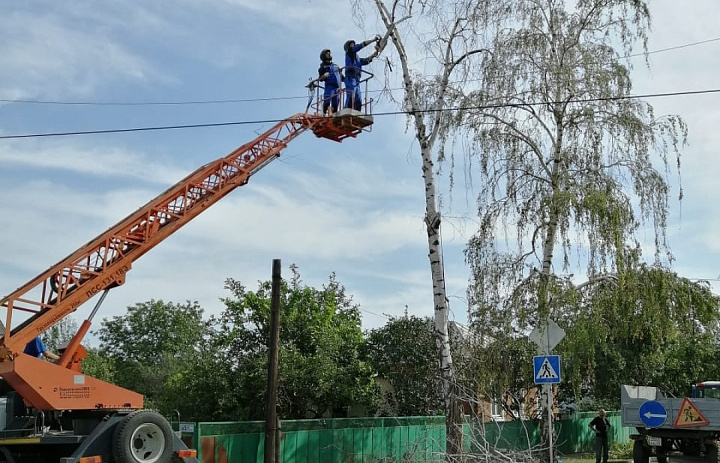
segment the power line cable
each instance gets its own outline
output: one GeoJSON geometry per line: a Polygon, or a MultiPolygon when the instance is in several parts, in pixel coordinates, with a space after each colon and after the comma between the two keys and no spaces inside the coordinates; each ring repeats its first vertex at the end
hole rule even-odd
{"type": "Polygon", "coordinates": [[[141,127],[122,129],[111,129],[65,132],[44,133],[13,135],[1,135],[0,139],[11,139],[34,138],[64,136],[84,135],[134,132],[151,131],[198,128],[215,127],[253,124],[276,123],[285,119],[275,119],[273,120],[241,121],[232,122],[214,123],[192,124],[168,126],[141,127]]]}
{"type": "MultiPolygon", "coordinates": [[[[153,102],[91,102],[87,101],[83,102],[44,100],[18,99],[4,99],[0,98],[0,103],[30,104],[43,105],[89,106],[169,106],[192,105],[225,104],[259,102],[295,100],[308,98],[305,96],[288,96],[286,97],[270,97],[220,100],[201,100],[153,102]]],[[[720,41],[720,37],[690,43],[647,52],[647,55],[654,54],[686,48],[713,42],[720,41]]],[[[638,53],[621,57],[618,59],[625,59],[633,57],[644,56],[646,53],[638,53]]],[[[387,90],[391,92],[396,91],[403,90],[403,88],[392,88],[387,90]]],[[[378,93],[385,90],[375,90],[367,93],[378,93]]]]}
{"type": "MultiPolygon", "coordinates": [[[[700,41],[666,48],[647,52],[648,55],[653,54],[669,51],[680,49],[713,42],[720,41],[720,37],[716,38],[700,41]]],[[[636,53],[638,54],[627,55],[625,58],[635,57],[644,55],[644,53],[636,53]]]]}
{"type": "Polygon", "coordinates": [[[89,106],[136,106],[189,105],[216,104],[239,103],[277,101],[291,100],[296,99],[304,99],[308,97],[293,96],[291,97],[275,97],[255,98],[241,99],[219,100],[203,100],[191,101],[161,102],[80,102],[42,100],[8,99],[0,99],[0,102],[45,105],[89,106]]]}
{"type": "MultiPolygon", "coordinates": [[[[709,94],[720,93],[720,89],[659,93],[639,95],[631,95],[616,97],[592,98],[572,100],[559,102],[541,102],[520,104],[516,103],[503,103],[455,108],[428,109],[416,111],[393,111],[373,113],[374,117],[380,116],[409,115],[416,113],[422,114],[465,110],[476,110],[493,109],[507,107],[529,107],[553,104],[580,103],[587,103],[603,101],[616,101],[632,99],[640,99],[709,94]]],[[[118,129],[110,129],[64,132],[41,133],[10,135],[0,135],[0,139],[16,139],[50,137],[102,134],[183,129],[217,127],[255,124],[278,123],[286,119],[267,119],[265,120],[242,121],[213,123],[191,124],[168,126],[159,126],[118,129]]]]}

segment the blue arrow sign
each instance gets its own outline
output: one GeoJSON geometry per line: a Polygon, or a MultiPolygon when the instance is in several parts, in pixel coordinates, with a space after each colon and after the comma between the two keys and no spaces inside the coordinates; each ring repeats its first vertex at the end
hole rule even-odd
{"type": "Polygon", "coordinates": [[[649,428],[656,428],[661,426],[667,419],[667,410],[660,402],[654,401],[646,401],[639,407],[639,413],[641,421],[649,428]]]}
{"type": "Polygon", "coordinates": [[[535,384],[556,383],[560,383],[561,379],[560,362],[560,357],[557,355],[547,355],[543,356],[534,356],[534,380],[535,384]]]}

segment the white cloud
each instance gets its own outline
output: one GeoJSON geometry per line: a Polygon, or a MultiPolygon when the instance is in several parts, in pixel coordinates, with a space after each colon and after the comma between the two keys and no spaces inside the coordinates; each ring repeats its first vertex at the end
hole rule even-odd
{"type": "MultiPolygon", "coordinates": [[[[220,310],[224,278],[236,277],[252,288],[256,281],[270,279],[271,259],[282,258],[286,276],[288,264],[298,263],[304,282],[321,286],[333,270],[364,310],[365,326],[379,326],[385,319],[370,313],[401,315],[406,304],[413,315],[432,315],[432,293],[423,216],[425,208],[419,153],[403,116],[378,116],[373,131],[339,144],[305,134],[291,143],[281,157],[239,189],[136,262],[124,286],[112,291],[101,316],[123,313],[125,306],[153,298],[174,301],[197,300],[211,312],[220,310]]],[[[350,3],[325,0],[249,0],[109,1],[106,2],[7,2],[0,7],[0,52],[3,56],[0,98],[136,102],[266,98],[305,95],[304,83],[316,72],[318,50],[330,46],[338,58],[343,40],[365,34],[352,23],[350,3]]],[[[267,124],[195,131],[163,131],[55,139],[0,140],[0,293],[6,294],[127,215],[202,164],[227,154],[228,150],[252,140],[267,124]]],[[[720,144],[718,95],[652,98],[658,114],[679,113],[690,123],[690,145],[683,153],[683,183],[686,193],[682,213],[673,201],[669,234],[679,269],[693,277],[715,277],[720,256],[720,241],[714,236],[720,221],[715,203],[720,165],[715,151],[720,144]]],[[[12,134],[167,125],[188,122],[249,121],[291,115],[305,108],[303,98],[232,105],[98,107],[7,104],[0,106],[0,133],[12,134]]],[[[636,58],[635,93],[654,93],[714,88],[718,70],[714,60],[720,41],[651,55],[653,73],[647,73],[636,58]]],[[[447,193],[447,175],[441,179],[446,218],[443,225],[447,284],[454,317],[463,322],[468,271],[461,250],[474,229],[475,194],[447,193]]],[[[715,4],[710,0],[699,0],[680,6],[669,0],[652,2],[655,30],[649,43],[650,51],[716,37],[715,4]]],[[[375,111],[394,111],[398,108],[382,100],[375,111]]],[[[380,76],[383,63],[375,62],[371,68],[380,76]]],[[[400,73],[396,67],[390,78],[396,81],[400,73]]],[[[369,15],[368,30],[376,26],[369,15]]],[[[370,89],[381,87],[380,78],[370,89]]]]}
{"type": "Polygon", "coordinates": [[[173,165],[161,164],[149,158],[147,154],[139,153],[121,146],[101,146],[59,141],[46,144],[6,142],[0,152],[0,162],[5,168],[16,167],[24,169],[41,169],[47,171],[64,171],[70,174],[85,175],[96,178],[111,177],[115,179],[128,178],[154,183],[173,184],[188,173],[173,165]]]}
{"type": "Polygon", "coordinates": [[[15,11],[0,16],[0,52],[3,56],[3,72],[0,78],[0,89],[10,88],[10,98],[30,98],[40,95],[62,95],[67,98],[85,97],[113,82],[125,80],[143,84],[151,77],[156,78],[162,74],[146,59],[100,31],[86,28],[83,21],[74,21],[49,12],[44,14],[37,11],[15,11]]]}

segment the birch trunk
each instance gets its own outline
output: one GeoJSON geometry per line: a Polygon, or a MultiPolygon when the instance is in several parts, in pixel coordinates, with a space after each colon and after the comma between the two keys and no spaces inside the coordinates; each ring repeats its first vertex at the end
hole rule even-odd
{"type": "MultiPolygon", "coordinates": [[[[557,235],[557,231],[561,213],[558,204],[558,197],[565,185],[563,179],[567,176],[563,167],[567,163],[562,157],[563,133],[562,108],[558,108],[555,112],[556,116],[556,124],[555,139],[553,143],[553,161],[550,175],[551,193],[551,199],[549,207],[546,233],[542,246],[542,264],[540,278],[538,304],[538,325],[546,323],[550,317],[549,283],[553,272],[552,266],[557,235]]],[[[552,410],[554,404],[552,391],[552,387],[548,388],[542,388],[543,392],[545,409],[541,419],[541,446],[546,447],[554,446],[554,439],[550,439],[550,434],[552,427],[552,421],[547,410],[552,410]]],[[[556,454],[553,447],[547,454],[542,456],[542,460],[552,463],[552,455],[556,454]]]]}
{"type": "Polygon", "coordinates": [[[432,151],[427,146],[422,148],[421,152],[423,164],[423,177],[425,184],[426,210],[425,218],[428,241],[433,293],[435,333],[439,359],[439,366],[442,379],[446,421],[446,461],[450,461],[462,452],[462,411],[458,402],[458,393],[455,372],[450,347],[450,340],[448,330],[448,314],[449,310],[444,277],[443,254],[441,240],[441,215],[437,209],[437,205],[433,169],[432,151]]]}
{"type": "MultiPolygon", "coordinates": [[[[393,22],[396,18],[389,11],[396,12],[399,2],[394,0],[390,11],[381,0],[374,0],[386,28],[398,53],[402,71],[404,92],[404,103],[414,124],[415,136],[420,146],[422,161],[422,172],[425,188],[426,212],[424,220],[426,225],[432,283],[434,314],[434,321],[439,367],[443,390],[446,421],[446,462],[455,461],[462,450],[462,412],[458,399],[458,389],[450,346],[450,339],[448,331],[448,316],[449,310],[445,284],[441,232],[442,217],[439,211],[436,193],[433,154],[435,144],[442,127],[442,110],[445,105],[445,97],[452,71],[468,54],[458,59],[452,59],[452,39],[448,41],[443,67],[437,81],[434,101],[428,109],[427,96],[421,100],[418,95],[422,91],[414,80],[408,62],[408,57],[399,33],[393,22]]],[[[460,23],[456,22],[449,34],[459,33],[460,23]]]]}

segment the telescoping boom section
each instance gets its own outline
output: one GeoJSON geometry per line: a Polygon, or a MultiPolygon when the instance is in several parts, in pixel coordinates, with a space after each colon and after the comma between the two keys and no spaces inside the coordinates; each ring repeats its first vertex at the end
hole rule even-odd
{"type": "Polygon", "coordinates": [[[0,305],[6,312],[0,346],[0,376],[32,407],[39,410],[77,410],[138,409],[143,407],[143,397],[139,394],[81,374],[79,363],[85,352],[80,343],[90,324],[88,319],[68,344],[57,363],[48,362],[22,353],[26,344],[95,296],[122,284],[135,261],[181,227],[236,188],[246,184],[251,176],[277,157],[290,141],[309,128],[318,136],[337,141],[357,135],[367,125],[367,118],[359,125],[338,123],[317,115],[300,113],[279,122],[268,131],[224,157],[203,166],[127,217],[1,300],[0,305]],[[12,328],[14,318],[17,326],[12,328]]]}

